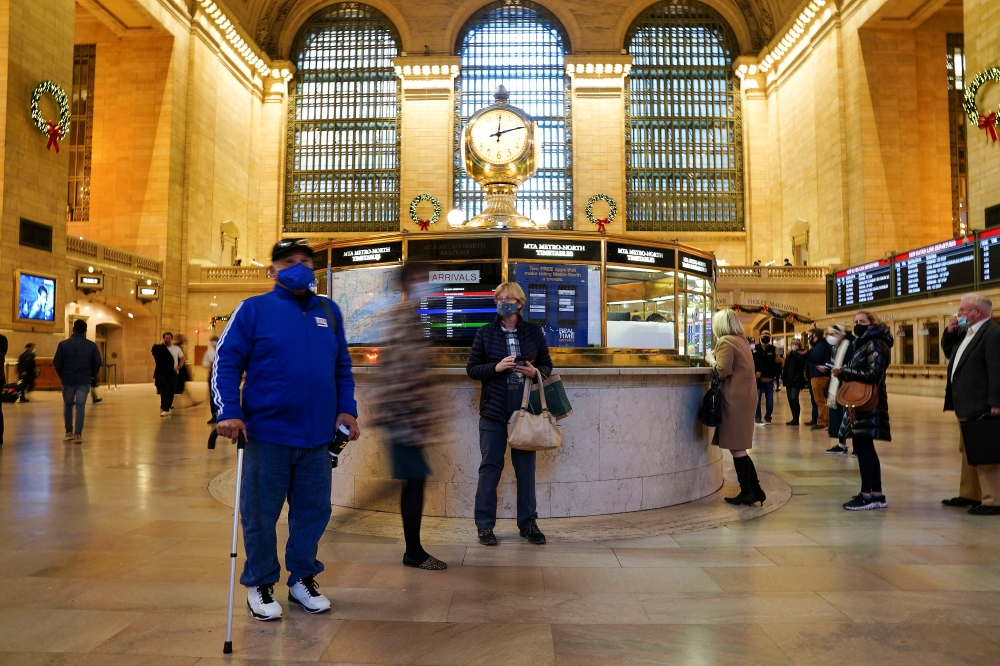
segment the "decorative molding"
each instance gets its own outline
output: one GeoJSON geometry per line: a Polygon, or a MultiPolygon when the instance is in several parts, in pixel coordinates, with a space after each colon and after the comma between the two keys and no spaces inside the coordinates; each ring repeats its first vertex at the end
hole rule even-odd
{"type": "Polygon", "coordinates": [[[198,0],[198,5],[210,21],[214,24],[216,35],[214,35],[221,46],[227,44],[237,54],[251,71],[256,71],[261,78],[284,76],[289,76],[287,71],[272,70],[270,60],[258,53],[261,49],[257,44],[252,42],[248,36],[244,39],[236,23],[232,22],[222,9],[211,0],[198,0]]]}
{"type": "Polygon", "coordinates": [[[779,64],[788,56],[788,61],[793,62],[796,56],[809,46],[812,39],[837,12],[836,6],[828,0],[807,0],[796,19],[787,22],[780,36],[776,36],[757,57],[740,57],[734,64],[736,75],[741,79],[755,76],[761,73],[767,73],[767,83],[777,76],[779,64]]]}

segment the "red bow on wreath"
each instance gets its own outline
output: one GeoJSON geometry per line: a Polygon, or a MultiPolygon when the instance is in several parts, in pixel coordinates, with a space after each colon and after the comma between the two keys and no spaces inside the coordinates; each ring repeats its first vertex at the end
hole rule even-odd
{"type": "Polygon", "coordinates": [[[596,225],[597,225],[597,229],[599,233],[605,233],[605,227],[609,222],[609,218],[598,218],[594,220],[596,225]]]}
{"type": "Polygon", "coordinates": [[[430,220],[426,220],[418,219],[417,222],[418,226],[421,231],[428,231],[430,224],[430,220]]]}
{"type": "Polygon", "coordinates": [[[978,121],[978,128],[987,132],[987,142],[991,139],[995,143],[998,139],[996,128],[997,120],[997,112],[993,111],[987,116],[980,115],[978,121]]]}
{"type": "Polygon", "coordinates": [[[49,151],[54,145],[57,155],[60,151],[58,140],[64,138],[64,134],[60,127],[51,121],[46,121],[47,126],[46,131],[49,137],[46,148],[49,151]]]}

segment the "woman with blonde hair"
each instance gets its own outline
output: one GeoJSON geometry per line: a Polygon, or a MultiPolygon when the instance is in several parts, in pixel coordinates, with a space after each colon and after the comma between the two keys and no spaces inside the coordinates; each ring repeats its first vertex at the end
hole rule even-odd
{"type": "Polygon", "coordinates": [[[741,491],[737,496],[725,498],[726,502],[739,505],[760,502],[762,506],[766,496],[760,485],[754,465],[747,451],[751,448],[754,429],[754,417],[757,401],[755,370],[753,356],[742,325],[736,312],[730,309],[717,311],[712,319],[713,333],[716,341],[715,350],[708,353],[706,359],[718,374],[720,380],[722,400],[722,421],[715,434],[713,444],[731,451],[741,491]]]}

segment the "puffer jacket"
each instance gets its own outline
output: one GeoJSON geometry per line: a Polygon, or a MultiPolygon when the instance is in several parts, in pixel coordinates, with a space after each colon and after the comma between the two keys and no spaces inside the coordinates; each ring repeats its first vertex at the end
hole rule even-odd
{"type": "Polygon", "coordinates": [[[792,352],[790,349],[785,358],[784,367],[781,377],[784,384],[787,388],[791,388],[802,389],[808,386],[808,380],[806,376],[808,360],[807,353],[799,352],[792,352]]]}
{"type": "MultiPolygon", "coordinates": [[[[513,370],[497,373],[495,367],[498,363],[509,355],[505,335],[502,329],[501,319],[498,315],[493,323],[480,328],[472,346],[467,364],[467,374],[471,379],[483,382],[480,403],[480,416],[499,421],[506,421],[506,396],[508,376],[513,370]]],[[[536,325],[523,320],[519,314],[517,329],[521,356],[528,357],[535,353],[535,359],[532,365],[547,377],[552,374],[552,362],[543,331],[536,325]]]]}
{"type": "Polygon", "coordinates": [[[840,429],[840,437],[868,436],[875,440],[891,441],[889,412],[885,379],[887,369],[890,363],[890,351],[894,343],[893,335],[885,324],[880,324],[867,332],[855,341],[853,354],[841,369],[840,382],[858,381],[877,386],[878,402],[876,409],[866,412],[857,411],[853,423],[846,409],[840,429]]]}

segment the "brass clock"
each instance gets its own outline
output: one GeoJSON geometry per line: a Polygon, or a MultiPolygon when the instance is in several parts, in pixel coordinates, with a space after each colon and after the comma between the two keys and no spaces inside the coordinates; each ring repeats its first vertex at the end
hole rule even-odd
{"type": "Polygon", "coordinates": [[[495,95],[495,103],[476,112],[468,121],[462,135],[462,152],[465,171],[485,190],[486,207],[482,213],[468,221],[465,228],[502,227],[535,228],[530,219],[518,213],[514,205],[518,186],[535,173],[539,161],[541,144],[535,122],[526,112],[509,104],[507,90],[501,85],[495,95]]]}

